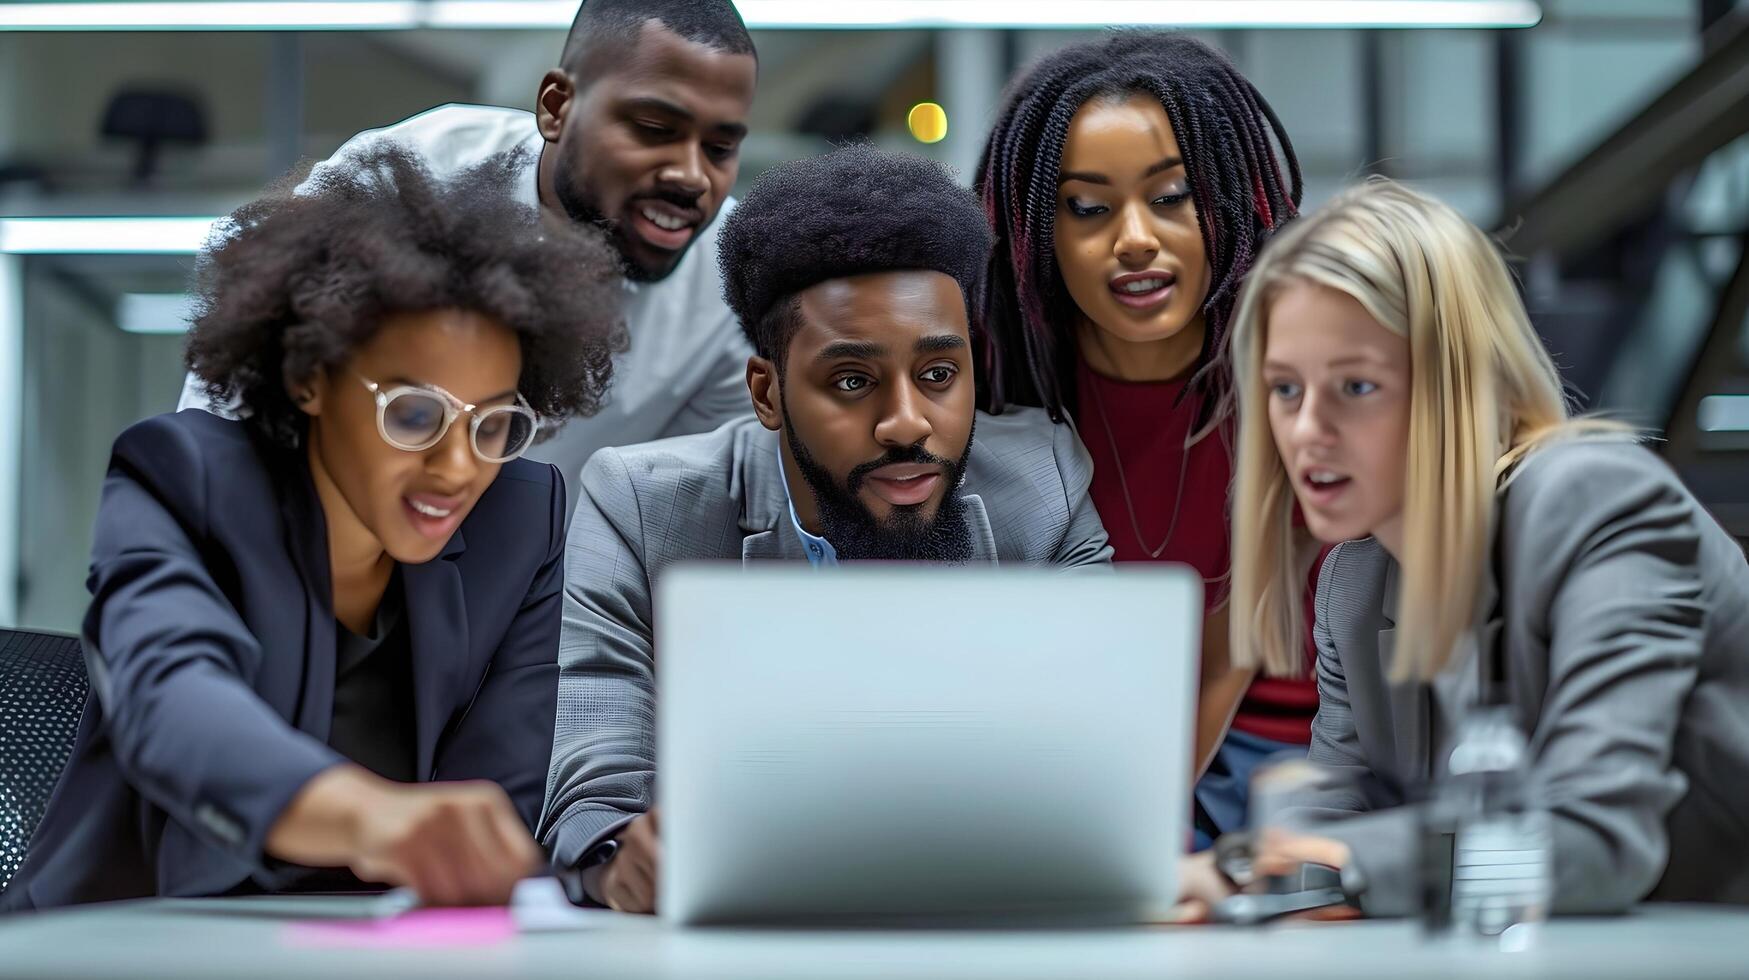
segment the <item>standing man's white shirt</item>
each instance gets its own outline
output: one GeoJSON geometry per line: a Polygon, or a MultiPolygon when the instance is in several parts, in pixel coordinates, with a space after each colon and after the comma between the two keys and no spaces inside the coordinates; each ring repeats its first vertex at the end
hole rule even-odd
{"type": "MultiPolygon", "coordinates": [[[[745,366],[752,351],[722,295],[718,277],[717,231],[735,203],[730,197],[710,225],[703,229],[669,277],[656,282],[627,283],[625,314],[630,347],[614,358],[612,383],[601,411],[593,417],[574,419],[527,455],[557,465],[566,478],[570,506],[575,506],[578,476],[589,456],[603,446],[623,446],[714,429],[727,420],[751,414],[751,401],[745,385],[745,366]]],[[[532,113],[514,109],[453,104],[436,108],[391,126],[355,135],[318,168],[387,140],[415,147],[433,174],[442,178],[519,147],[525,148],[527,175],[518,185],[520,202],[538,208],[538,161],[544,144],[532,113]]],[[[178,409],[195,407],[230,414],[209,400],[200,381],[191,374],[187,377],[178,409]]]]}

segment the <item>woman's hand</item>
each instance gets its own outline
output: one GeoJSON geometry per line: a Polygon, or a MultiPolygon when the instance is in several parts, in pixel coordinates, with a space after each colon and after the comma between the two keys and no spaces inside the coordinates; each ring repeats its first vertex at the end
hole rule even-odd
{"type": "MultiPolygon", "coordinates": [[[[1257,840],[1251,860],[1251,868],[1255,878],[1295,876],[1305,864],[1323,865],[1340,870],[1352,860],[1348,845],[1332,839],[1271,828],[1264,831],[1257,840]]],[[[1184,856],[1179,865],[1179,901],[1168,921],[1178,923],[1207,922],[1217,904],[1237,892],[1233,881],[1217,867],[1215,849],[1184,856]]],[[[1315,910],[1299,915],[1311,918],[1349,918],[1356,914],[1353,909],[1315,910]]]]}
{"type": "Polygon", "coordinates": [[[1268,827],[1257,839],[1252,860],[1253,871],[1258,876],[1287,876],[1297,874],[1303,864],[1318,864],[1341,870],[1352,860],[1350,848],[1345,843],[1333,839],[1268,827]]]}
{"type": "Polygon", "coordinates": [[[1184,856],[1179,863],[1179,900],[1172,913],[1170,921],[1177,923],[1196,923],[1208,921],[1214,905],[1236,892],[1232,883],[1215,865],[1215,851],[1211,849],[1184,856]]]}
{"type": "Polygon", "coordinates": [[[435,905],[501,905],[507,903],[516,882],[537,870],[541,853],[501,786],[485,781],[420,784],[403,784],[386,780],[350,763],[330,768],[309,781],[271,828],[267,841],[268,854],[286,861],[316,867],[348,867],[363,880],[413,888],[423,903],[435,905]]]}

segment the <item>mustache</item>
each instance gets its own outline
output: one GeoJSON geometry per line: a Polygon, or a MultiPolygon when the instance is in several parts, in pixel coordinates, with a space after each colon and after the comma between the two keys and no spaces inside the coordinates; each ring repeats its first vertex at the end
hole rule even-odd
{"type": "Polygon", "coordinates": [[[855,495],[869,474],[883,467],[896,464],[936,465],[951,473],[954,462],[928,452],[920,444],[902,448],[892,447],[880,458],[860,464],[853,468],[846,477],[846,488],[850,494],[855,495]]]}

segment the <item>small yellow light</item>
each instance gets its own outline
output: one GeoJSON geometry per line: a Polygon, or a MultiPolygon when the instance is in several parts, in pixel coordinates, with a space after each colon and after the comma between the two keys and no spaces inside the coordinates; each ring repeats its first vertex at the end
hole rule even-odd
{"type": "Polygon", "coordinates": [[[931,102],[924,102],[916,105],[909,112],[907,119],[908,128],[913,136],[922,143],[931,144],[941,141],[947,134],[947,117],[944,109],[938,104],[931,102]]]}

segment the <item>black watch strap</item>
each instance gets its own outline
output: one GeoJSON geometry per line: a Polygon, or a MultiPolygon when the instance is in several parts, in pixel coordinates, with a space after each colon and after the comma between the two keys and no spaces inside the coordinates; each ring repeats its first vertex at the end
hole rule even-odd
{"type": "Polygon", "coordinates": [[[578,870],[587,870],[608,863],[616,854],[620,846],[617,839],[607,839],[597,843],[584,852],[577,864],[578,870]]]}

